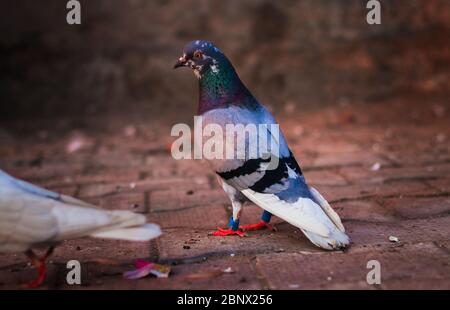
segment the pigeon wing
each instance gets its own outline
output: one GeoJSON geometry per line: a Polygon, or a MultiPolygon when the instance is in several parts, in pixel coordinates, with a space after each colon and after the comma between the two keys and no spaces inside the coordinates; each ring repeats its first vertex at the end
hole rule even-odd
{"type": "MultiPolygon", "coordinates": [[[[280,129],[277,135],[270,130],[271,126],[263,126],[257,131],[258,141],[267,141],[266,149],[270,156],[258,157],[254,158],[250,156],[251,143],[246,143],[246,155],[244,159],[225,159],[221,161],[217,160],[212,161],[216,172],[226,183],[238,189],[250,200],[262,208],[299,228],[316,244],[325,248],[338,248],[348,243],[348,239],[344,232],[343,227],[338,216],[318,192],[310,189],[307,185],[301,170],[294,156],[290,151],[280,129]],[[264,135],[263,139],[259,139],[259,135],[264,135]],[[260,131],[266,127],[266,132],[260,131]]],[[[223,128],[226,122],[245,124],[254,123],[258,125],[262,124],[266,125],[277,124],[269,112],[262,107],[257,111],[252,111],[231,107],[226,112],[222,109],[210,111],[207,120],[220,121],[223,128]]],[[[234,148],[235,152],[239,152],[239,145],[228,144],[224,147],[234,148]]]]}

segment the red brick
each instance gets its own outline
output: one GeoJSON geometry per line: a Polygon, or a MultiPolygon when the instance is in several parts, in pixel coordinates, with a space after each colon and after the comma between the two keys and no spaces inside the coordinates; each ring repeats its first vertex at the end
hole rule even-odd
{"type": "Polygon", "coordinates": [[[440,248],[446,251],[450,254],[450,240],[439,240],[441,241],[436,241],[435,244],[440,248]]]}
{"type": "Polygon", "coordinates": [[[263,275],[271,289],[292,289],[296,284],[296,288],[303,289],[373,289],[377,287],[367,284],[366,277],[369,271],[366,267],[369,260],[378,260],[381,265],[381,287],[388,288],[396,286],[400,288],[420,288],[422,281],[428,282],[430,278],[436,279],[435,288],[447,288],[450,284],[450,272],[449,255],[443,252],[431,243],[407,246],[401,248],[379,251],[371,250],[355,253],[347,253],[327,252],[309,255],[293,253],[257,255],[257,269],[263,275]],[[404,280],[399,285],[398,280],[400,276],[404,280]],[[435,262],[430,265],[430,261],[435,262]]]}
{"type": "Polygon", "coordinates": [[[135,242],[120,240],[113,240],[97,238],[83,238],[81,239],[65,241],[55,249],[54,253],[49,260],[51,261],[64,263],[72,259],[76,259],[82,262],[86,262],[94,260],[103,259],[107,260],[107,264],[128,263],[133,263],[135,259],[148,257],[151,253],[150,246],[153,241],[147,242],[135,242]]]}
{"type": "Polygon", "coordinates": [[[423,148],[422,150],[411,149],[410,145],[400,148],[396,144],[392,144],[394,149],[383,153],[384,155],[392,161],[399,165],[425,165],[430,164],[432,165],[438,162],[444,163],[450,161],[450,154],[447,150],[443,152],[430,147],[423,148]]]}
{"type": "Polygon", "coordinates": [[[397,215],[403,218],[421,218],[428,217],[450,212],[450,197],[441,197],[419,198],[411,198],[406,197],[400,198],[388,199],[384,201],[384,207],[395,213],[397,215]]]}
{"type": "Polygon", "coordinates": [[[344,222],[345,227],[347,232],[351,238],[352,242],[352,246],[348,251],[355,251],[366,246],[372,245],[376,246],[391,245],[397,245],[387,240],[391,236],[398,237],[402,243],[432,242],[437,241],[447,240],[450,233],[450,216],[441,216],[433,218],[408,220],[399,220],[391,222],[379,223],[373,223],[362,221],[350,221],[344,222]]]}
{"type": "Polygon", "coordinates": [[[390,164],[386,160],[379,156],[373,153],[369,152],[352,152],[350,153],[320,154],[314,161],[312,165],[314,167],[319,167],[323,168],[330,167],[335,167],[353,165],[362,165],[370,168],[373,164],[378,163],[385,165],[390,164]]]}
{"type": "Polygon", "coordinates": [[[120,193],[99,198],[90,198],[89,202],[101,208],[109,210],[127,210],[139,213],[147,213],[146,198],[146,194],[139,192],[130,192],[128,193],[120,193]]]}
{"type": "Polygon", "coordinates": [[[441,176],[446,176],[450,175],[450,164],[438,164],[434,165],[421,166],[409,167],[381,167],[381,169],[376,171],[371,171],[370,168],[354,167],[344,167],[339,170],[346,178],[354,183],[384,183],[401,180],[407,180],[407,181],[432,179],[441,176]]]}
{"type": "Polygon", "coordinates": [[[214,174],[206,162],[198,160],[177,160],[173,159],[170,155],[166,156],[159,156],[157,157],[153,156],[146,158],[146,165],[141,168],[148,172],[148,175],[156,178],[169,177],[203,177],[209,175],[214,175],[214,174]]]}
{"type": "Polygon", "coordinates": [[[52,190],[58,193],[65,195],[71,196],[75,196],[78,190],[78,186],[66,186],[62,187],[50,188],[52,190]]]}
{"type": "Polygon", "coordinates": [[[248,258],[236,257],[227,257],[219,259],[209,259],[202,263],[186,264],[178,265],[173,267],[171,276],[167,279],[159,279],[159,282],[154,279],[148,278],[138,281],[136,288],[139,289],[182,289],[186,290],[199,289],[211,289],[228,290],[237,288],[245,290],[250,289],[261,289],[261,285],[253,266],[251,262],[248,258]],[[231,267],[231,273],[224,273],[223,271],[231,267]]]}
{"type": "Polygon", "coordinates": [[[83,198],[98,197],[119,193],[123,191],[128,191],[132,190],[128,187],[130,186],[124,188],[122,183],[109,183],[107,184],[99,184],[87,185],[81,186],[80,193],[79,191],[79,196],[83,198]]]}
{"type": "Polygon", "coordinates": [[[6,171],[15,177],[29,181],[33,183],[45,181],[50,180],[53,178],[64,179],[69,177],[72,175],[81,173],[83,169],[83,165],[76,163],[71,163],[67,161],[60,162],[49,164],[45,164],[39,167],[22,167],[16,168],[6,169],[6,171]]]}
{"type": "Polygon", "coordinates": [[[169,278],[160,279],[150,276],[136,281],[126,280],[121,276],[123,272],[132,269],[132,266],[123,265],[113,266],[111,265],[103,266],[93,263],[86,264],[84,279],[81,286],[70,287],[61,282],[60,288],[69,289],[134,289],[154,290],[171,289],[180,289],[184,290],[197,289],[226,289],[238,287],[244,289],[260,289],[261,285],[253,266],[252,262],[247,258],[237,257],[227,257],[227,258],[207,260],[201,263],[185,264],[171,266],[171,273],[169,278]],[[227,273],[222,271],[230,267],[233,272],[227,273]]]}
{"type": "Polygon", "coordinates": [[[286,223],[277,225],[277,232],[270,232],[266,230],[255,232],[248,232],[246,237],[241,238],[237,236],[219,237],[210,236],[211,230],[175,229],[165,229],[164,233],[157,241],[161,259],[185,259],[193,257],[226,256],[231,254],[242,255],[251,255],[256,253],[273,252],[305,251],[310,252],[317,252],[321,250],[310,243],[306,238],[301,231],[286,223]],[[191,249],[184,249],[184,245],[189,245],[191,249]]]}
{"type": "Polygon", "coordinates": [[[92,161],[93,165],[101,167],[115,168],[119,168],[140,167],[143,163],[142,156],[120,151],[121,152],[108,152],[104,154],[101,152],[100,154],[96,154],[92,161]]]}
{"type": "MultiPolygon", "coordinates": [[[[95,284],[104,272],[116,274],[117,287],[125,285],[127,281],[123,280],[121,273],[132,268],[123,265],[131,265],[138,258],[147,258],[150,254],[150,249],[149,242],[135,242],[86,238],[83,239],[64,241],[56,248],[52,256],[47,260],[47,264],[49,271],[45,282],[41,289],[57,286],[69,287],[66,283],[66,263],[70,260],[74,259],[80,261],[82,274],[82,284],[85,285],[89,283],[95,284]]],[[[34,279],[36,275],[35,269],[30,267],[25,267],[29,260],[24,255],[17,255],[17,259],[10,268],[2,262],[0,273],[0,282],[3,282],[4,286],[0,288],[20,288],[20,285],[34,279]],[[11,272],[11,270],[17,270],[17,272],[11,272]]]]}
{"type": "Polygon", "coordinates": [[[106,183],[111,182],[134,182],[139,180],[139,176],[140,172],[138,169],[116,169],[112,170],[105,169],[98,171],[90,172],[80,175],[75,175],[68,178],[71,182],[78,184],[106,183]]]}
{"type": "Polygon", "coordinates": [[[372,197],[390,197],[394,196],[396,197],[433,194],[435,191],[431,187],[424,183],[419,181],[396,181],[382,184],[364,184],[345,186],[317,186],[316,188],[330,203],[341,200],[358,199],[372,197]]]}
{"type": "Polygon", "coordinates": [[[208,206],[213,207],[231,205],[230,201],[222,189],[214,190],[197,189],[185,190],[179,187],[174,187],[169,190],[155,191],[151,193],[150,199],[151,211],[162,211],[182,209],[189,207],[200,206],[208,206]]]}
{"type": "Polygon", "coordinates": [[[343,176],[345,179],[354,184],[369,183],[381,183],[385,180],[379,175],[377,175],[375,171],[371,171],[371,167],[365,166],[367,167],[342,167],[338,168],[339,174],[343,176]]]}
{"type": "Polygon", "coordinates": [[[293,136],[289,137],[289,133],[287,138],[290,145],[297,146],[297,145],[302,147],[298,149],[301,152],[313,152],[319,154],[326,154],[347,153],[358,152],[363,151],[361,147],[353,141],[351,141],[344,136],[340,136],[339,139],[331,139],[328,137],[321,136],[314,133],[309,133],[306,131],[302,136],[298,137],[293,136]]]}
{"type": "Polygon", "coordinates": [[[434,188],[437,188],[441,193],[445,193],[446,194],[450,193],[450,178],[446,178],[442,179],[432,180],[427,181],[427,185],[428,184],[434,188]]]}
{"type": "Polygon", "coordinates": [[[124,192],[140,192],[153,191],[165,189],[177,189],[185,192],[201,188],[209,188],[209,184],[206,178],[198,177],[192,180],[177,178],[173,178],[140,180],[135,182],[125,182],[102,184],[82,185],[79,195],[81,197],[96,197],[124,192]]]}
{"type": "Polygon", "coordinates": [[[333,186],[346,185],[347,183],[345,179],[341,176],[331,171],[327,170],[315,170],[311,171],[307,171],[303,173],[308,183],[309,184],[314,186],[321,185],[328,185],[333,186]]]}
{"type": "Polygon", "coordinates": [[[193,230],[196,229],[215,229],[218,227],[226,227],[228,223],[228,218],[227,214],[222,206],[218,206],[210,205],[212,206],[189,207],[176,211],[165,211],[153,212],[148,215],[148,221],[160,224],[163,229],[170,228],[188,228],[193,230]]]}
{"type": "Polygon", "coordinates": [[[179,190],[183,192],[193,191],[199,189],[209,189],[210,187],[209,181],[207,177],[201,176],[191,178],[175,178],[153,179],[139,181],[135,183],[137,191],[153,191],[167,189],[175,189],[179,190]]]}
{"type": "Polygon", "coordinates": [[[360,221],[377,222],[388,222],[395,221],[395,217],[390,209],[384,208],[378,203],[374,200],[359,200],[353,201],[339,202],[332,204],[332,208],[337,212],[343,221],[352,220],[360,221]]]}

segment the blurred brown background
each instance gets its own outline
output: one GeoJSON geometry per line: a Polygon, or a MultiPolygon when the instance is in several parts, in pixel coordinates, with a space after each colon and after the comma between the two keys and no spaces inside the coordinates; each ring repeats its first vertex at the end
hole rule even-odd
{"type": "Polygon", "coordinates": [[[14,1],[1,1],[0,38],[0,118],[12,120],[66,115],[91,116],[120,112],[146,112],[149,117],[173,113],[189,116],[194,112],[197,99],[197,83],[190,72],[174,72],[172,67],[184,44],[193,39],[207,39],[216,43],[231,59],[244,81],[259,99],[276,110],[288,106],[304,107],[355,102],[370,104],[394,96],[423,96],[425,105],[430,95],[445,101],[449,94],[450,26],[450,0],[408,0],[382,1],[382,24],[371,26],[366,23],[366,0],[309,0],[295,1],[233,0],[229,1],[209,0],[156,1],[140,0],[82,0],[82,25],[69,26],[66,22],[66,0],[19,0],[14,1]]]}

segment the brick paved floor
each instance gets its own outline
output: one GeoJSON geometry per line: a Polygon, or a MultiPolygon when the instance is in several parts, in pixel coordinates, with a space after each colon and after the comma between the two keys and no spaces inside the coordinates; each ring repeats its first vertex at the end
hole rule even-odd
{"type": "MultiPolygon", "coordinates": [[[[225,226],[231,212],[228,200],[216,183],[215,177],[201,161],[174,161],[167,150],[172,120],[149,121],[143,116],[123,118],[111,116],[82,122],[40,121],[8,124],[0,128],[0,167],[17,176],[54,190],[81,198],[107,209],[127,209],[146,214],[149,220],[162,226],[165,235],[150,243],[139,243],[86,239],[63,242],[56,250],[49,263],[49,274],[43,288],[65,289],[66,262],[72,258],[82,262],[82,285],[76,288],[101,289],[109,288],[132,289],[263,289],[339,289],[450,288],[450,139],[449,106],[442,100],[397,100],[371,105],[352,104],[307,111],[281,111],[277,116],[309,182],[320,190],[341,216],[352,241],[352,247],[346,252],[325,252],[311,245],[297,228],[274,218],[278,232],[250,232],[246,238],[231,237],[215,238],[207,235],[218,226],[225,226]],[[121,272],[131,269],[134,258],[145,258],[174,265],[169,279],[144,278],[138,281],[122,280],[121,272]],[[379,260],[382,268],[382,284],[377,287],[366,284],[367,262],[373,259],[379,260]],[[389,242],[389,236],[398,236],[400,243],[389,242]],[[42,128],[36,132],[30,130],[36,127],[42,128]],[[231,273],[221,272],[230,267],[231,273]]],[[[22,254],[4,255],[0,257],[0,289],[14,288],[36,275],[22,254]]],[[[256,222],[262,210],[250,203],[244,210],[242,223],[256,222]]]]}

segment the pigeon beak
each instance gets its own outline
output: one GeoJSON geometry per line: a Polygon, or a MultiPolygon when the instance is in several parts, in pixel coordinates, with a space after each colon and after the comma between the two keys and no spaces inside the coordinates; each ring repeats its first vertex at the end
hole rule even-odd
{"type": "Polygon", "coordinates": [[[187,60],[185,56],[181,57],[180,57],[176,63],[173,68],[176,69],[180,67],[186,66],[187,60]]]}

